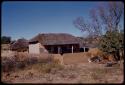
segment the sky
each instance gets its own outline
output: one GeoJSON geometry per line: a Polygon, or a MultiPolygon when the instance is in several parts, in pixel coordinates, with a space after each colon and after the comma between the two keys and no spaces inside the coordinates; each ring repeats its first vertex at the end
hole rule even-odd
{"type": "Polygon", "coordinates": [[[96,8],[101,2],[96,2],[78,1],[73,2],[73,1],[66,2],[68,1],[58,1],[60,2],[54,1],[36,1],[38,2],[32,1],[28,2],[24,1],[15,1],[8,2],[10,1],[6,1],[2,3],[2,36],[10,36],[11,38],[17,40],[15,39],[23,38],[30,39],[40,33],[67,33],[71,34],[75,36],[86,36],[86,34],[84,34],[74,26],[73,22],[77,17],[82,16],[89,20],[89,12],[92,8],[96,8]]]}

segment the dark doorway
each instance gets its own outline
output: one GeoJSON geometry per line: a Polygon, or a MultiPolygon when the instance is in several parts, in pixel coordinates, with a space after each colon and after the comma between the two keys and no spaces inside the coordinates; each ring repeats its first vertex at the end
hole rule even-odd
{"type": "Polygon", "coordinates": [[[89,48],[85,48],[85,52],[88,52],[89,50],[89,48]]]}
{"type": "Polygon", "coordinates": [[[80,52],[84,52],[84,48],[80,48],[80,52]]]}

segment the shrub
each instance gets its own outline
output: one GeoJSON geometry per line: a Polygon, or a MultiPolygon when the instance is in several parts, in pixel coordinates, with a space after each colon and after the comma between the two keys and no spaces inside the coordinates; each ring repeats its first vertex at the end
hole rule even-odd
{"type": "Polygon", "coordinates": [[[54,61],[52,55],[47,54],[46,56],[40,57],[33,57],[36,55],[29,56],[28,54],[27,56],[24,54],[17,54],[16,56],[12,57],[8,57],[2,58],[2,71],[6,72],[13,71],[16,69],[23,69],[27,66],[32,65],[31,67],[36,68],[34,69],[38,69],[38,71],[48,73],[50,72],[52,68],[56,68],[61,69],[63,68],[58,64],[58,61],[54,61]]]}
{"type": "Polygon", "coordinates": [[[21,62],[16,62],[16,64],[15,68],[22,69],[26,66],[25,62],[23,62],[19,61],[21,62]]]}
{"type": "Polygon", "coordinates": [[[25,61],[25,62],[27,65],[31,65],[37,63],[38,61],[39,60],[35,57],[28,57],[25,61]]]}
{"type": "Polygon", "coordinates": [[[103,51],[108,53],[113,54],[116,60],[120,60],[121,56],[120,55],[120,50],[122,53],[124,46],[124,35],[123,37],[124,33],[117,31],[111,31],[113,32],[107,31],[105,35],[103,36],[102,37],[99,44],[99,49],[103,51]]]}
{"type": "Polygon", "coordinates": [[[2,60],[2,71],[4,72],[8,72],[14,70],[15,64],[15,60],[10,58],[5,58],[3,59],[2,60]]]}
{"type": "Polygon", "coordinates": [[[89,53],[94,56],[101,56],[99,55],[103,54],[103,52],[97,48],[93,48],[89,50],[89,53]]]}
{"type": "Polygon", "coordinates": [[[43,73],[49,73],[53,70],[51,69],[55,69],[59,70],[63,69],[63,66],[57,63],[53,62],[45,63],[39,63],[41,62],[37,63],[33,65],[32,64],[32,69],[38,70],[38,72],[43,73]]]}

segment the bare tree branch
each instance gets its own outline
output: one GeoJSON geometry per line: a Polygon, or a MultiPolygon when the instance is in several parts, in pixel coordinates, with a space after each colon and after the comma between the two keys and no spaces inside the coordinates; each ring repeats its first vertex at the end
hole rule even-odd
{"type": "Polygon", "coordinates": [[[94,9],[90,10],[90,16],[91,22],[84,21],[86,20],[82,17],[79,17],[73,22],[76,27],[77,28],[81,30],[82,32],[86,32],[85,31],[89,33],[90,35],[94,36],[98,36],[103,35],[104,31],[106,32],[107,31],[112,31],[117,30],[119,29],[118,25],[119,26],[121,18],[123,14],[124,10],[124,4],[121,2],[109,2],[107,6],[108,7],[101,6],[96,9],[96,10],[94,9]]]}

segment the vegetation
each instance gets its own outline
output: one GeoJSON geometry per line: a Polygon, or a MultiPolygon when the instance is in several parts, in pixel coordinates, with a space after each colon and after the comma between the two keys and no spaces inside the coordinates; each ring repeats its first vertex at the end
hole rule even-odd
{"type": "Polygon", "coordinates": [[[18,70],[14,71],[16,72],[2,73],[2,81],[6,83],[8,82],[9,83],[122,83],[123,81],[123,65],[122,67],[118,66],[110,67],[112,68],[105,67],[99,64],[93,64],[93,65],[89,63],[69,65],[66,65],[62,67],[61,65],[57,65],[59,64],[52,62],[54,63],[38,63],[31,65],[30,65],[26,68],[18,70]]]}
{"type": "Polygon", "coordinates": [[[1,43],[4,44],[9,44],[11,41],[11,37],[7,36],[2,36],[1,39],[1,43]]]}
{"type": "Polygon", "coordinates": [[[124,33],[118,31],[124,29],[120,27],[120,23],[123,16],[124,10],[124,6],[122,2],[109,2],[107,6],[103,7],[104,6],[100,6],[96,9],[92,9],[90,12],[90,17],[91,17],[89,22],[82,17],[78,17],[74,22],[74,25],[83,32],[86,32],[90,35],[88,36],[95,37],[100,37],[101,39],[101,44],[99,41],[100,46],[99,48],[103,51],[109,53],[113,53],[115,58],[115,56],[119,57],[116,59],[119,60],[120,52],[122,49],[122,53],[124,49],[123,48],[124,42],[123,44],[124,39],[123,36],[124,38],[124,33]]]}
{"type": "Polygon", "coordinates": [[[37,63],[31,66],[32,69],[37,69],[38,72],[43,73],[49,73],[53,71],[55,69],[59,70],[63,69],[63,66],[53,61],[54,62],[46,63],[37,63]]]}
{"type": "Polygon", "coordinates": [[[28,67],[34,68],[40,71],[41,73],[41,71],[46,73],[53,68],[57,68],[61,69],[61,66],[59,65],[59,61],[53,59],[53,56],[49,54],[45,55],[38,55],[41,57],[36,57],[36,55],[28,55],[25,53],[19,53],[14,56],[10,57],[2,57],[2,71],[5,72],[9,72],[14,71],[18,69],[24,69],[28,67]]]}
{"type": "Polygon", "coordinates": [[[120,52],[122,52],[122,56],[121,54],[122,58],[124,55],[123,54],[123,50],[121,49],[124,49],[124,45],[123,38],[124,36],[120,33],[118,31],[115,31],[111,32],[106,32],[106,33],[102,38],[100,41],[100,46],[99,46],[102,51],[113,54],[116,60],[120,60],[120,52]]]}

